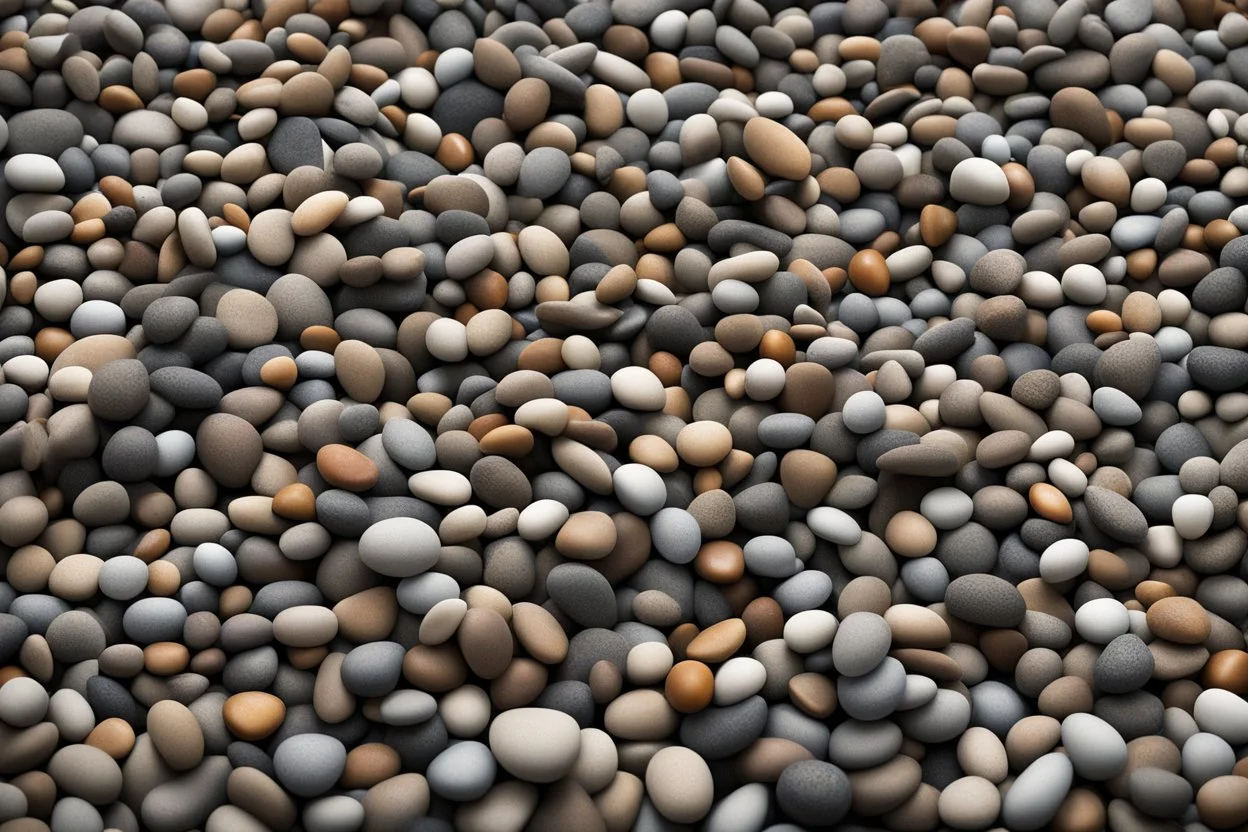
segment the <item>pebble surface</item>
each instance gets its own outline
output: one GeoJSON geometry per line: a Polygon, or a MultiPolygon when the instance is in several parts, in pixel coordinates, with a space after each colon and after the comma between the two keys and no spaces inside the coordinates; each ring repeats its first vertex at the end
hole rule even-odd
{"type": "Polygon", "coordinates": [[[415,830],[712,830],[1239,830],[1248,822],[1248,236],[1248,5],[1220,0],[880,0],[686,3],[673,0],[193,0],[0,3],[0,832],[411,832],[415,830]]]}

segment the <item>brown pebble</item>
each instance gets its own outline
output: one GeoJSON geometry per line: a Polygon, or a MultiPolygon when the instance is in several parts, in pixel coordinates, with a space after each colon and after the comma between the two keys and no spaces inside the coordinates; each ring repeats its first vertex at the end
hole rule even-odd
{"type": "Polygon", "coordinates": [[[708,666],[701,661],[687,660],[675,664],[667,674],[664,691],[668,701],[680,713],[694,713],[703,709],[711,703],[714,691],[714,677],[708,666]]]}
{"type": "Polygon", "coordinates": [[[851,258],[848,269],[849,279],[856,289],[870,296],[881,296],[887,293],[891,279],[884,257],[881,253],[873,249],[865,249],[858,252],[851,258]]]}
{"type": "Polygon", "coordinates": [[[83,742],[88,745],[101,749],[115,759],[119,760],[128,756],[135,743],[135,734],[133,729],[125,720],[115,717],[110,717],[98,723],[83,742]]]}
{"type": "Polygon", "coordinates": [[[1240,649],[1226,649],[1214,653],[1205,665],[1202,676],[1205,685],[1212,688],[1222,688],[1243,696],[1248,694],[1248,652],[1240,649]]]}
{"type": "Polygon", "coordinates": [[[1202,605],[1192,598],[1175,596],[1159,599],[1147,609],[1146,619],[1149,629],[1158,637],[1180,644],[1200,644],[1209,636],[1211,625],[1208,615],[1202,605]]]}
{"type": "Polygon", "coordinates": [[[352,491],[366,491],[377,483],[380,473],[375,463],[365,455],[348,446],[339,444],[327,444],[318,449],[316,459],[317,469],[327,482],[336,487],[352,491]]]}
{"type": "Polygon", "coordinates": [[[744,644],[746,636],[746,627],[744,621],[738,617],[719,622],[701,631],[687,646],[686,655],[691,659],[713,663],[726,661],[744,644]]]}

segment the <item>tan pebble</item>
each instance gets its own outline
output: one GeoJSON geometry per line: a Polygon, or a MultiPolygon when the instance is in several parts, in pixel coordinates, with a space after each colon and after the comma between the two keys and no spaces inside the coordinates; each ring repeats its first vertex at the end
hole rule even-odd
{"type": "Polygon", "coordinates": [[[135,734],[128,722],[116,717],[112,717],[99,722],[83,742],[102,750],[118,761],[128,756],[135,743],[135,734]]]}
{"type": "Polygon", "coordinates": [[[745,569],[744,551],[740,545],[726,540],[713,540],[703,544],[696,555],[694,565],[699,576],[708,581],[718,584],[729,584],[741,579],[745,569]]]}
{"type": "Polygon", "coordinates": [[[278,319],[276,309],[263,295],[244,289],[233,289],[221,297],[216,307],[216,317],[225,327],[229,335],[229,345],[235,349],[250,349],[270,342],[277,333],[278,319]]]}
{"type": "Polygon", "coordinates": [[[492,679],[501,675],[511,661],[513,653],[513,642],[511,632],[505,619],[495,610],[487,608],[474,608],[467,611],[458,631],[458,642],[465,661],[475,674],[484,679],[492,679]]]}
{"type": "Polygon", "coordinates": [[[1200,644],[1208,638],[1211,628],[1209,616],[1201,604],[1196,599],[1175,596],[1159,599],[1147,609],[1146,619],[1149,629],[1158,637],[1180,644],[1200,644]]]}
{"type": "Polygon", "coordinates": [[[151,674],[161,676],[172,676],[185,670],[190,658],[189,651],[185,645],[173,642],[159,642],[143,647],[144,667],[151,674]]]}
{"type": "Polygon", "coordinates": [[[555,547],[566,557],[582,560],[596,560],[607,556],[615,547],[617,540],[617,532],[614,523],[609,515],[598,511],[583,511],[571,515],[556,536],[555,547]]]}
{"type": "Polygon", "coordinates": [[[911,604],[897,604],[884,611],[884,619],[889,625],[892,633],[893,645],[897,647],[911,647],[940,650],[950,643],[951,636],[949,625],[941,615],[929,608],[911,604]]]}
{"type": "Polygon", "coordinates": [[[722,462],[732,449],[732,435],[725,425],[711,421],[697,421],[684,426],[677,435],[676,449],[681,458],[688,464],[698,467],[708,467],[722,462]]]}
{"type": "Polygon", "coordinates": [[[382,743],[364,743],[353,748],[348,752],[343,773],[339,781],[339,787],[346,789],[367,789],[400,773],[401,769],[401,762],[398,752],[391,747],[382,743]]]}
{"type": "MultiPolygon", "coordinates": [[[[104,564],[103,560],[92,555],[82,554],[74,554],[64,558],[55,564],[47,576],[47,588],[53,595],[68,601],[84,601],[92,597],[98,589],[98,579],[99,573],[104,564]]],[[[25,547],[37,549],[39,547],[25,547]]]]}
{"type": "Polygon", "coordinates": [[[543,607],[531,603],[523,602],[512,606],[512,623],[517,639],[525,650],[536,659],[547,664],[555,664],[562,661],[567,655],[568,637],[552,614],[543,607]]]}
{"type": "Polygon", "coordinates": [[[904,557],[921,557],[931,553],[936,546],[937,536],[935,528],[927,518],[915,511],[900,511],[890,519],[885,529],[884,538],[890,549],[904,557]]]}
{"type": "Polygon", "coordinates": [[[298,236],[308,236],[319,233],[329,227],[342,213],[350,200],[345,193],[330,190],[314,194],[303,201],[294,211],[290,221],[292,231],[298,236]]]}
{"type": "Polygon", "coordinates": [[[743,135],[745,150],[762,169],[771,175],[793,180],[800,180],[809,175],[811,162],[809,151],[801,139],[781,123],[762,117],[754,117],[746,123],[743,135]]]}
{"type": "Polygon", "coordinates": [[[604,726],[608,733],[622,740],[645,741],[655,741],[665,739],[674,733],[679,725],[679,716],[663,694],[657,690],[644,688],[626,692],[609,704],[604,712],[604,726]]]}
{"type": "Polygon", "coordinates": [[[337,376],[345,391],[356,401],[370,403],[376,400],[380,394],[385,381],[385,366],[374,348],[360,340],[344,340],[334,350],[335,367],[337,376]]]}
{"type": "Polygon", "coordinates": [[[158,752],[167,764],[176,771],[187,771],[198,765],[204,754],[204,739],[203,732],[194,714],[184,705],[173,700],[162,700],[149,708],[147,726],[148,732],[158,752]]]}
{"type": "Polygon", "coordinates": [[[739,617],[719,622],[701,631],[687,646],[686,651],[688,658],[711,663],[727,661],[744,643],[746,636],[746,625],[739,617]]]}
{"type": "Polygon", "coordinates": [[[780,465],[780,481],[791,502],[801,508],[813,508],[822,501],[836,480],[837,466],[830,458],[816,451],[804,449],[794,449],[785,454],[780,465]]]}
{"type": "Polygon", "coordinates": [[[848,773],[853,792],[852,810],[856,813],[867,816],[878,816],[901,806],[918,788],[921,782],[922,771],[918,762],[910,757],[899,754],[887,763],[872,768],[848,773]]]}
{"type": "Polygon", "coordinates": [[[1034,483],[1029,490],[1028,496],[1031,507],[1039,515],[1045,519],[1058,523],[1070,523],[1073,517],[1073,511],[1068,499],[1059,489],[1047,483],[1034,483]]]}
{"type": "Polygon", "coordinates": [[[227,728],[236,736],[246,741],[254,742],[270,735],[280,726],[285,716],[286,709],[282,700],[271,694],[259,691],[245,691],[229,697],[223,705],[222,714],[227,728]]]}
{"type": "Polygon", "coordinates": [[[987,829],[995,821],[1000,810],[1001,796],[996,786],[990,781],[982,777],[972,775],[960,778],[947,785],[941,794],[938,803],[938,810],[941,820],[954,829],[976,830],[987,829]]]}
{"type": "Polygon", "coordinates": [[[646,771],[647,792],[659,813],[669,820],[678,823],[695,823],[701,820],[711,808],[714,796],[714,783],[711,772],[705,760],[694,751],[682,746],[669,746],[658,751],[649,761],[646,771]]]}
{"type": "Polygon", "coordinates": [[[339,634],[351,640],[359,643],[382,640],[390,633],[397,619],[398,605],[394,590],[388,587],[375,587],[344,598],[333,607],[333,612],[339,623],[339,634]]]}
{"type": "Polygon", "coordinates": [[[1052,750],[1061,739],[1061,724],[1058,719],[1048,716],[1035,715],[1023,718],[1012,726],[1006,736],[1005,745],[1011,770],[1021,770],[1035,760],[1052,750]]]}
{"type": "Polygon", "coordinates": [[[1248,823],[1248,778],[1235,775],[1224,775],[1211,779],[1202,785],[1196,795],[1196,804],[1201,822],[1215,829],[1232,829],[1248,823]]]}
{"type": "Polygon", "coordinates": [[[788,681],[787,690],[792,703],[809,716],[818,719],[827,719],[837,708],[837,700],[835,684],[824,674],[812,672],[795,674],[788,681]]]}
{"type": "Polygon", "coordinates": [[[1098,793],[1086,788],[1076,788],[1071,790],[1059,808],[1052,822],[1052,826],[1055,832],[1098,832],[1106,827],[1106,812],[1104,803],[1098,793]]]}

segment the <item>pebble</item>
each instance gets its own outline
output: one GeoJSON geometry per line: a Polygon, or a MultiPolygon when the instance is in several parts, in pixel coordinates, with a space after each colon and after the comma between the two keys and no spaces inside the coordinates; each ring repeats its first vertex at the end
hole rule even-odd
{"type": "Polygon", "coordinates": [[[1163,823],[1235,829],[1248,821],[1237,748],[1248,742],[1244,498],[1248,491],[1248,357],[1243,145],[1248,27],[1237,10],[1125,2],[1045,4],[735,4],[712,11],[656,2],[528,5],[358,1],[347,4],[148,4],[10,9],[0,47],[0,193],[0,536],[7,567],[0,599],[0,827],[221,830],[769,828],[1142,829],[1163,823]]]}

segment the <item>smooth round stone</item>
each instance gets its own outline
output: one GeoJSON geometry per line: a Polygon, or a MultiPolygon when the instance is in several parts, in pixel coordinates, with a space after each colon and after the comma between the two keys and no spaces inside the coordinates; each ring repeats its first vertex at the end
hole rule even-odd
{"type": "Polygon", "coordinates": [[[525,707],[505,711],[494,718],[489,731],[489,747],[500,765],[515,777],[531,783],[549,783],[558,780],[571,770],[580,752],[580,728],[575,719],[561,711],[544,708],[525,707]]]}
{"type": "Polygon", "coordinates": [[[1074,775],[1074,768],[1070,757],[1060,752],[1053,752],[1042,756],[1035,760],[1020,773],[1002,800],[1001,819],[1006,828],[1030,832],[1046,827],[1054,817],[1070,790],[1074,775]]]}
{"type": "Polygon", "coordinates": [[[1008,198],[1010,191],[1009,181],[1003,169],[993,161],[987,159],[972,157],[958,163],[950,175],[950,195],[956,200],[974,205],[991,206],[1003,204],[1008,198]]]}
{"type": "Polygon", "coordinates": [[[1193,711],[1196,722],[1202,731],[1214,734],[1232,744],[1239,745],[1248,742],[1248,701],[1230,691],[1219,688],[1211,688],[1204,691],[1197,697],[1193,711]]]}
{"type": "MultiPolygon", "coordinates": [[[[702,532],[696,518],[685,509],[670,507],[661,509],[653,515],[650,526],[652,542],[658,553],[668,561],[678,564],[686,564],[694,560],[702,543],[702,532]]],[[[562,507],[562,518],[567,519],[567,510],[557,503],[553,504],[562,507]]],[[[548,535],[538,535],[533,540],[548,535]]],[[[524,523],[523,512],[520,525],[524,523]]],[[[525,532],[521,529],[522,537],[525,532]]]]}
{"type": "Polygon", "coordinates": [[[0,720],[15,728],[27,728],[41,721],[48,710],[49,696],[43,685],[34,679],[27,677],[17,677],[0,686],[0,720]]]}
{"type": "Polygon", "coordinates": [[[808,512],[806,520],[808,526],[817,536],[832,543],[844,546],[856,545],[862,538],[862,530],[853,517],[846,512],[831,506],[817,506],[808,512]]]}
{"type": "Polygon", "coordinates": [[[984,777],[966,776],[949,783],[941,792],[937,807],[941,821],[955,829],[976,830],[989,828],[996,819],[1001,807],[1001,796],[996,786],[984,777]]]}
{"type": "Polygon", "coordinates": [[[1041,555],[1039,565],[1041,578],[1050,583],[1059,583],[1076,578],[1084,572],[1087,567],[1090,555],[1090,550],[1086,543],[1076,538],[1069,538],[1056,541],[1048,546],[1041,555]]]}
{"type": "Polygon", "coordinates": [[[1127,764],[1128,756],[1127,745],[1119,733],[1108,723],[1096,716],[1085,713],[1077,713],[1068,715],[1062,722],[1062,743],[1070,757],[1076,773],[1081,777],[1091,780],[1107,780],[1119,774],[1127,764]]]}
{"type": "Polygon", "coordinates": [[[842,411],[842,415],[846,428],[858,434],[869,434],[883,427],[885,419],[885,402],[875,391],[863,390],[852,394],[846,401],[842,411]]]}
{"type": "Polygon", "coordinates": [[[1127,394],[1113,387],[1099,387],[1093,393],[1092,406],[1098,417],[1106,424],[1117,426],[1130,426],[1138,423],[1142,417],[1142,410],[1136,400],[1127,394]]]}
{"type": "Polygon", "coordinates": [[[453,744],[431,761],[426,772],[426,777],[433,792],[447,799],[462,802],[473,801],[483,796],[493,784],[496,771],[496,763],[488,747],[480,742],[466,741],[453,744]]]}
{"type": "Polygon", "coordinates": [[[781,578],[788,577],[798,571],[799,565],[793,545],[785,538],[773,535],[762,535],[752,538],[743,546],[746,569],[753,574],[766,577],[781,578]]]}
{"type": "Polygon", "coordinates": [[[781,810],[790,818],[800,824],[820,826],[835,826],[849,813],[853,797],[853,792],[849,779],[843,770],[833,764],[816,760],[800,760],[789,765],[781,773],[776,785],[776,800],[781,810]]]}
{"type": "Polygon", "coordinates": [[[437,562],[441,546],[437,533],[425,523],[415,518],[407,517],[393,517],[374,523],[359,538],[359,558],[366,566],[382,575],[404,578],[419,574],[428,570],[437,562]]]}
{"type": "Polygon", "coordinates": [[[1128,611],[1120,602],[1113,598],[1096,598],[1081,605],[1075,612],[1075,629],[1085,640],[1098,644],[1107,644],[1114,639],[1128,632],[1130,625],[1128,611]]]}
{"type": "Polygon", "coordinates": [[[654,373],[643,367],[625,367],[612,374],[611,379],[612,394],[620,404],[631,409],[643,411],[656,411],[662,409],[666,401],[666,396],[662,383],[654,373]]]}
{"type": "Polygon", "coordinates": [[[786,645],[795,652],[803,654],[814,653],[833,643],[838,627],[838,621],[833,614],[825,610],[812,609],[798,612],[785,622],[783,634],[786,645]]]}
{"type": "Polygon", "coordinates": [[[330,790],[342,774],[347,761],[347,750],[338,739],[324,734],[305,733],[289,737],[279,744],[273,754],[273,765],[278,779],[286,789],[298,796],[307,798],[319,796],[330,790]]]}
{"type": "MultiPolygon", "coordinates": [[[[360,828],[365,821],[366,811],[360,801],[346,795],[335,795],[310,802],[304,809],[302,816],[303,823],[309,832],[337,832],[337,830],[352,830],[360,828]]],[[[213,819],[211,815],[205,832],[216,832],[213,828],[213,819]]],[[[232,818],[222,823],[222,829],[228,828],[228,824],[234,822],[232,818]]],[[[228,804],[224,808],[235,808],[228,804]]]]}
{"type": "Polygon", "coordinates": [[[714,790],[711,772],[705,760],[692,750],[681,746],[669,746],[658,751],[650,760],[646,767],[645,780],[647,791],[658,812],[669,820],[678,823],[695,823],[705,817],[713,804],[714,790]]]}
{"type": "Polygon", "coordinates": [[[960,528],[970,520],[974,511],[974,502],[970,496],[959,489],[945,486],[935,489],[925,494],[920,503],[919,512],[931,522],[937,529],[948,530],[960,528]]]}
{"type": "Polygon", "coordinates": [[[149,597],[134,602],[125,611],[122,622],[126,635],[138,643],[143,644],[166,641],[179,641],[188,614],[186,609],[177,601],[171,598],[149,597]]]}
{"type": "Polygon", "coordinates": [[[637,463],[627,463],[617,468],[611,478],[616,496],[627,509],[640,516],[650,516],[662,508],[667,498],[666,488],[660,474],[648,466],[637,463]]]}
{"type": "Polygon", "coordinates": [[[988,574],[971,574],[956,578],[949,585],[945,594],[945,604],[951,614],[965,621],[987,627],[1015,627],[1021,622],[1026,611],[1026,605],[1017,588],[1004,579],[988,574]]]}
{"type": "Polygon", "coordinates": [[[1152,653],[1140,637],[1131,632],[1114,638],[1099,655],[1094,666],[1094,684],[1097,689],[1112,694],[1124,694],[1137,690],[1145,685],[1153,675],[1155,661],[1152,653]]]}
{"type": "Polygon", "coordinates": [[[1184,494],[1175,501],[1171,508],[1173,525],[1180,536],[1187,540],[1199,540],[1211,529],[1215,515],[1215,506],[1208,496],[1200,494],[1184,494]]]}
{"type": "Polygon", "coordinates": [[[714,703],[720,707],[736,704],[760,692],[767,681],[767,671],[765,665],[753,658],[745,657],[735,657],[724,663],[714,675],[714,703]]]}
{"type": "Polygon", "coordinates": [[[892,630],[882,616],[868,612],[855,612],[844,618],[837,627],[832,645],[832,662],[839,674],[850,677],[861,676],[876,668],[890,649],[892,641],[892,630]]]}
{"type": "Polygon", "coordinates": [[[901,663],[892,657],[886,657],[871,672],[857,677],[841,676],[837,681],[837,698],[841,708],[852,718],[866,721],[884,718],[895,711],[904,694],[906,685],[906,673],[901,663]]]}

